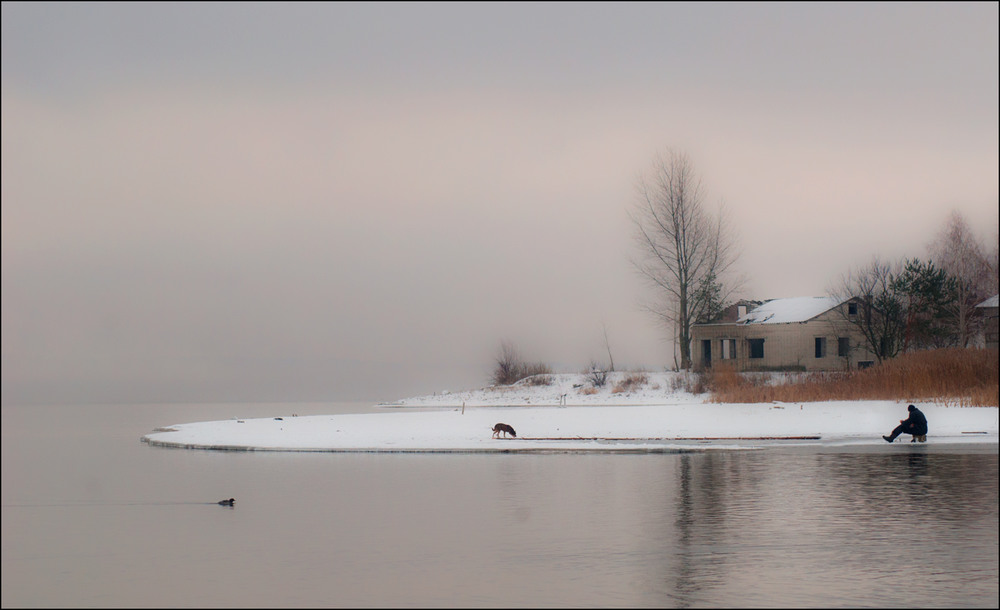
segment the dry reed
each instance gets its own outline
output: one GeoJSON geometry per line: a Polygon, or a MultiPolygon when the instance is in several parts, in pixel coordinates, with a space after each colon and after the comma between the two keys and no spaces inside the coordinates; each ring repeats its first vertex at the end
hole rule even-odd
{"type": "Polygon", "coordinates": [[[716,366],[704,375],[704,382],[713,402],[731,403],[790,402],[807,402],[837,400],[895,400],[907,402],[925,400],[958,406],[1000,406],[1000,379],[997,350],[976,348],[948,348],[908,353],[865,370],[846,372],[814,373],[797,376],[794,382],[783,384],[769,384],[761,377],[740,374],[730,367],[716,366]]]}
{"type": "Polygon", "coordinates": [[[619,393],[629,392],[640,389],[648,382],[648,376],[644,373],[632,373],[627,376],[616,384],[612,390],[612,393],[618,394],[619,393]]]}

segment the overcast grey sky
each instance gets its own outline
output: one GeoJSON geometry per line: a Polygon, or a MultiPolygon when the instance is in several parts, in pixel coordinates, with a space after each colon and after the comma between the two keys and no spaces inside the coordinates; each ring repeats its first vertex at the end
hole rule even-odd
{"type": "Polygon", "coordinates": [[[616,364],[658,370],[673,363],[663,331],[638,306],[645,289],[628,262],[635,249],[628,217],[637,177],[667,146],[687,153],[703,179],[712,207],[724,200],[738,225],[749,299],[824,295],[840,275],[877,254],[889,258],[921,256],[950,211],[957,208],[991,245],[996,240],[998,188],[998,3],[853,3],[259,4],[44,4],[2,3],[2,403],[50,402],[380,400],[486,385],[500,341],[511,340],[526,358],[569,372],[606,358],[602,327],[606,327],[616,364]]]}

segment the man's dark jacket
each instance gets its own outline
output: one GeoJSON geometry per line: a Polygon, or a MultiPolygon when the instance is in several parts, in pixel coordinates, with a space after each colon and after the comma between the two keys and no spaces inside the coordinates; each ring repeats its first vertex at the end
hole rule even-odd
{"type": "Polygon", "coordinates": [[[914,407],[909,416],[903,423],[907,432],[914,435],[923,435],[927,434],[928,428],[927,420],[922,412],[918,408],[914,407]]]}

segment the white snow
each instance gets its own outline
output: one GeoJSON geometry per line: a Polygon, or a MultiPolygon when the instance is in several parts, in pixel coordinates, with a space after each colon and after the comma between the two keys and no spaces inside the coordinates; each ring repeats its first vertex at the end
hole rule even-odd
{"type": "Polygon", "coordinates": [[[988,308],[991,307],[998,307],[1000,304],[1000,295],[994,295],[976,306],[978,307],[988,308]]]}
{"type": "Polygon", "coordinates": [[[738,319],[737,324],[772,324],[802,322],[807,321],[837,306],[842,301],[832,297],[794,297],[790,298],[773,299],[762,304],[738,319]]]}
{"type": "MultiPolygon", "coordinates": [[[[706,396],[684,391],[685,373],[645,373],[646,383],[634,392],[615,392],[615,388],[628,374],[611,372],[606,385],[594,392],[586,374],[551,375],[551,385],[533,385],[523,382],[510,387],[446,393],[379,405],[380,412],[296,417],[290,415],[169,425],[145,435],[142,440],[155,445],[194,448],[246,450],[416,452],[489,452],[630,451],[643,452],[760,447],[778,445],[886,445],[880,435],[889,433],[907,415],[906,402],[880,401],[839,401],[806,403],[716,404],[704,402],[706,396]],[[493,439],[492,427],[499,422],[510,424],[517,431],[517,439],[493,439]]],[[[930,429],[926,443],[998,443],[998,409],[994,407],[962,407],[930,402],[913,402],[926,414],[930,429]]],[[[903,434],[894,444],[909,444],[910,436],[903,434]]]]}

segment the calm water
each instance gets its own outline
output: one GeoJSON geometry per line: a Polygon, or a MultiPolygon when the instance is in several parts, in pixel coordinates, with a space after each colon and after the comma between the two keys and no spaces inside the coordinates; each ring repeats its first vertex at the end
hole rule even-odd
{"type": "Polygon", "coordinates": [[[790,449],[662,455],[535,455],[235,453],[154,448],[138,440],[157,426],[203,420],[370,410],[363,406],[326,404],[2,408],[2,606],[441,606],[454,607],[517,606],[803,607],[858,606],[996,607],[998,599],[998,446],[885,445],[863,449],[790,449]],[[214,503],[235,496],[232,510],[214,503]]]}

